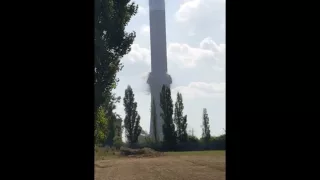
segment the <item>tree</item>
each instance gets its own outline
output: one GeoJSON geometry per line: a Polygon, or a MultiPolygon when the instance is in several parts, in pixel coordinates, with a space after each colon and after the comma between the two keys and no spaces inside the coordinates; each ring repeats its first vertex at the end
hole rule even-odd
{"type": "Polygon", "coordinates": [[[137,106],[137,104],[135,101],[133,92],[131,87],[129,85],[125,91],[125,95],[123,99],[124,102],[125,112],[126,115],[124,121],[125,125],[126,135],[128,141],[130,145],[132,145],[138,142],[138,138],[141,133],[142,129],[140,125],[140,116],[136,110],[137,106]]]}
{"type": "Polygon", "coordinates": [[[188,137],[187,132],[187,116],[183,116],[183,111],[184,107],[183,103],[182,94],[178,92],[177,95],[177,99],[175,104],[174,115],[174,120],[176,127],[177,131],[176,129],[177,138],[179,141],[180,142],[186,142],[188,137]]]}
{"type": "Polygon", "coordinates": [[[114,142],[113,140],[116,135],[115,130],[115,123],[116,119],[113,114],[110,116],[109,117],[111,118],[108,118],[108,130],[107,128],[108,133],[105,141],[105,145],[113,146],[113,142],[114,142]]]}
{"type": "Polygon", "coordinates": [[[157,130],[157,119],[156,119],[157,117],[155,103],[153,98],[151,108],[151,112],[153,124],[154,135],[154,139],[155,143],[158,143],[157,130]]]}
{"type": "Polygon", "coordinates": [[[192,135],[188,135],[188,141],[192,143],[199,143],[199,140],[196,136],[192,135]]]}
{"type": "Polygon", "coordinates": [[[172,116],[173,114],[173,103],[171,97],[171,92],[170,88],[164,85],[163,86],[160,95],[160,106],[162,110],[161,114],[160,115],[162,118],[164,123],[163,126],[163,140],[164,146],[170,149],[172,149],[175,147],[176,143],[176,138],[175,125],[174,125],[172,116]]]}
{"type": "Polygon", "coordinates": [[[182,120],[181,127],[180,142],[187,142],[188,138],[187,127],[187,115],[185,115],[182,120]]]}
{"type": "Polygon", "coordinates": [[[116,149],[120,149],[120,147],[121,147],[123,143],[121,137],[119,136],[115,136],[113,140],[114,144],[114,146],[116,149]]]}
{"type": "Polygon", "coordinates": [[[133,16],[137,13],[138,6],[128,0],[95,0],[95,24],[94,31],[95,29],[94,46],[95,50],[94,61],[95,59],[94,67],[95,79],[94,83],[95,91],[95,102],[94,113],[96,114],[98,107],[105,103],[108,103],[113,100],[111,91],[115,88],[118,81],[119,81],[116,77],[116,73],[120,71],[123,67],[120,62],[121,58],[130,51],[130,47],[135,39],[135,32],[129,33],[125,32],[125,27],[133,16]]]}
{"type": "MultiPolygon", "coordinates": [[[[116,86],[119,79],[116,78],[116,73],[120,71],[123,67],[120,62],[121,58],[130,51],[130,47],[135,39],[135,32],[129,33],[125,32],[125,27],[133,16],[137,13],[138,6],[128,0],[95,0],[95,13],[94,17],[95,23],[94,32],[95,30],[94,43],[94,70],[95,76],[94,80],[95,96],[94,113],[96,118],[97,117],[102,115],[97,115],[98,108],[102,106],[106,109],[106,119],[110,124],[104,135],[104,142],[98,142],[103,144],[106,143],[112,145],[115,134],[114,122],[118,119],[118,115],[112,111],[115,109],[115,103],[119,102],[120,98],[111,93],[111,92],[116,86]]],[[[97,136],[102,133],[98,128],[95,132],[97,136]]],[[[95,124],[101,124],[97,118],[95,120],[95,124]]]]}
{"type": "Polygon", "coordinates": [[[105,115],[105,111],[103,107],[99,107],[96,115],[95,128],[94,134],[95,140],[95,145],[101,146],[102,145],[103,145],[108,133],[108,121],[105,115]]]}
{"type": "Polygon", "coordinates": [[[202,131],[202,139],[207,143],[209,142],[211,135],[210,136],[210,131],[209,118],[207,113],[207,109],[205,107],[203,110],[203,116],[202,131]]]}
{"type": "Polygon", "coordinates": [[[115,104],[120,102],[120,97],[118,97],[112,96],[112,100],[109,101],[104,103],[103,105],[106,110],[106,113],[105,111],[108,121],[108,127],[107,131],[108,131],[106,139],[104,143],[105,143],[105,145],[113,146],[114,138],[117,134],[116,133],[116,123],[117,121],[121,121],[121,117],[117,113],[113,112],[116,108],[116,106],[115,104]]]}

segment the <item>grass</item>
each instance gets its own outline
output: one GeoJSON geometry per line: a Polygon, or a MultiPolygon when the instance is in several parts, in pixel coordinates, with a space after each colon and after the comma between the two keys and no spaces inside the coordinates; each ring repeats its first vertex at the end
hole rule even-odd
{"type": "Polygon", "coordinates": [[[107,159],[118,158],[118,151],[114,150],[116,149],[108,148],[97,148],[95,151],[95,160],[102,160],[107,159]]]}
{"type": "Polygon", "coordinates": [[[101,158],[104,161],[97,160],[95,163],[95,180],[126,180],[130,179],[143,180],[147,179],[150,180],[191,180],[199,179],[204,180],[225,180],[225,151],[196,151],[174,152],[165,152],[165,155],[154,158],[130,158],[117,156],[117,153],[113,154],[113,152],[100,149],[97,152],[96,156],[101,158]]]}

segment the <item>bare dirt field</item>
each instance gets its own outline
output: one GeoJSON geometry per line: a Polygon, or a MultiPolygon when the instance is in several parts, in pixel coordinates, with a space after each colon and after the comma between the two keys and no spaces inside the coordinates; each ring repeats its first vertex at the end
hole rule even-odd
{"type": "Polygon", "coordinates": [[[184,152],[166,153],[164,156],[151,158],[150,157],[138,158],[131,158],[127,157],[117,158],[108,158],[104,160],[96,160],[95,165],[95,180],[225,180],[225,155],[224,151],[205,151],[199,152],[184,152]]]}

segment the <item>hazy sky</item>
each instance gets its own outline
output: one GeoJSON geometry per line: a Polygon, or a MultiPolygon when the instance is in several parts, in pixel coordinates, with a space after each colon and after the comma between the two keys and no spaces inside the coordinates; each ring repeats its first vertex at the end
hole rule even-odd
{"type": "MultiPolygon", "coordinates": [[[[201,137],[202,114],[203,108],[207,108],[208,113],[210,120],[211,135],[219,135],[223,133],[225,128],[225,0],[166,0],[166,20],[168,72],[171,76],[173,81],[172,86],[172,98],[175,103],[177,91],[182,92],[185,108],[183,113],[188,115],[188,130],[193,129],[196,136],[201,137]]],[[[130,84],[133,89],[138,106],[137,110],[141,116],[141,127],[149,133],[150,124],[150,94],[146,83],[147,77],[147,73],[150,72],[150,52],[149,19],[148,0],[133,0],[140,6],[137,15],[132,18],[126,29],[128,32],[135,31],[137,36],[132,47],[132,51],[121,60],[124,65],[123,69],[118,75],[120,81],[115,91],[117,95],[123,98],[126,87],[130,84]]],[[[124,111],[123,102],[117,105],[117,112],[124,118],[124,111]]]]}

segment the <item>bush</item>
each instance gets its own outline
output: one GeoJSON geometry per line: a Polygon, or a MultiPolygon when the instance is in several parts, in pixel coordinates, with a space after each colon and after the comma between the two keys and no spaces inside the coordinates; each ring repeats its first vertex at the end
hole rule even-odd
{"type": "Polygon", "coordinates": [[[127,156],[158,156],[162,154],[150,148],[134,149],[122,147],[120,149],[120,155],[127,156]]]}
{"type": "MultiPolygon", "coordinates": [[[[206,143],[203,141],[198,139],[197,137],[189,135],[188,137],[188,141],[183,143],[178,143],[175,147],[174,151],[192,151],[211,150],[225,150],[225,135],[223,135],[216,137],[211,137],[208,143],[206,143]]],[[[130,147],[135,149],[150,148],[156,151],[164,152],[165,151],[169,151],[160,143],[156,143],[151,139],[147,137],[146,136],[146,140],[142,143],[138,143],[130,147]]],[[[124,143],[124,147],[129,147],[129,145],[124,143]]]]}
{"type": "Polygon", "coordinates": [[[188,141],[186,142],[195,143],[199,143],[199,139],[195,136],[189,135],[188,137],[188,141]]]}
{"type": "Polygon", "coordinates": [[[120,149],[121,146],[123,145],[121,137],[117,136],[115,136],[113,140],[113,144],[114,146],[117,150],[120,149]]]}

